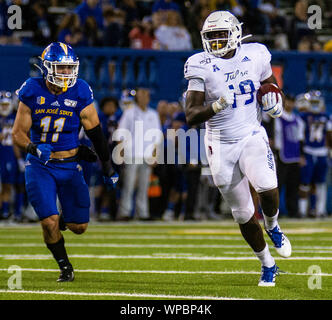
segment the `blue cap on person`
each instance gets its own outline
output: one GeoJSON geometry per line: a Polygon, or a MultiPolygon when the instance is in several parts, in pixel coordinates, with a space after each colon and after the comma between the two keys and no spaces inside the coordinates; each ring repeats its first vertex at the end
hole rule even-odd
{"type": "Polygon", "coordinates": [[[78,76],[79,64],[79,60],[71,46],[61,42],[53,42],[45,48],[41,56],[40,56],[42,63],[42,71],[45,78],[51,83],[59,87],[63,88],[63,91],[65,91],[69,88],[74,86],[76,82],[78,76]]]}

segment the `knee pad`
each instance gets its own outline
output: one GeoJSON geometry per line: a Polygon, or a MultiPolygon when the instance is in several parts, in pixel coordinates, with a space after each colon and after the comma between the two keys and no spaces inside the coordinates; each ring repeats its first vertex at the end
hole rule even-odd
{"type": "Polygon", "coordinates": [[[244,224],[248,222],[252,217],[254,214],[254,207],[252,211],[248,209],[242,209],[238,210],[240,209],[234,210],[232,208],[232,214],[235,222],[239,224],[244,224]]]}
{"type": "Polygon", "coordinates": [[[227,203],[231,209],[234,220],[239,224],[243,224],[249,221],[254,214],[255,209],[249,187],[249,184],[247,178],[243,178],[240,183],[234,186],[229,187],[226,192],[220,188],[220,190],[224,199],[227,203]]]}

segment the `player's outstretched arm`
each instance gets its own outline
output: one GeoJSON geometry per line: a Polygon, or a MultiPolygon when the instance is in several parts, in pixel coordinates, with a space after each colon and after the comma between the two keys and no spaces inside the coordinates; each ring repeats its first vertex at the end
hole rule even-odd
{"type": "Polygon", "coordinates": [[[14,124],[12,134],[14,144],[23,149],[26,149],[27,147],[31,142],[31,141],[28,135],[30,129],[32,125],[31,111],[29,107],[20,101],[14,124]]]}
{"type": "Polygon", "coordinates": [[[104,135],[102,130],[97,112],[93,104],[90,104],[83,109],[80,114],[80,119],[86,134],[91,141],[98,156],[101,162],[103,171],[104,181],[107,185],[115,186],[118,179],[118,175],[112,167],[110,159],[110,152],[107,141],[104,135]]]}
{"type": "Polygon", "coordinates": [[[215,111],[213,109],[211,105],[207,106],[204,106],[205,97],[205,93],[204,92],[188,90],[186,94],[185,111],[186,118],[188,125],[193,126],[191,125],[196,125],[202,123],[206,121],[215,115],[215,111]]]}

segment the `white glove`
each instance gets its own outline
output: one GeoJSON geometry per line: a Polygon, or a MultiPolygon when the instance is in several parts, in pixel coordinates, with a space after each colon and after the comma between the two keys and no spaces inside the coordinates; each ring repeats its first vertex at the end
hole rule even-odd
{"type": "Polygon", "coordinates": [[[219,97],[220,98],[211,104],[213,105],[211,105],[215,113],[217,113],[225,109],[234,103],[234,92],[230,90],[227,90],[226,92],[219,97]]]}
{"type": "Polygon", "coordinates": [[[281,116],[283,111],[282,100],[281,94],[279,92],[278,95],[274,92],[268,92],[262,97],[263,111],[268,113],[272,118],[276,118],[281,116]]]}

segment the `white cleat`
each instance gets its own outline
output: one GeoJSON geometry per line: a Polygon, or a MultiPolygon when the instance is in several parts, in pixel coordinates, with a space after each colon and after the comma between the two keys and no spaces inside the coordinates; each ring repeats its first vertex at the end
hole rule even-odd
{"type": "Polygon", "coordinates": [[[292,249],[291,244],[289,240],[280,229],[279,225],[277,225],[277,226],[270,230],[265,229],[267,233],[273,243],[276,250],[279,255],[285,258],[290,257],[292,252],[292,249]]]}

